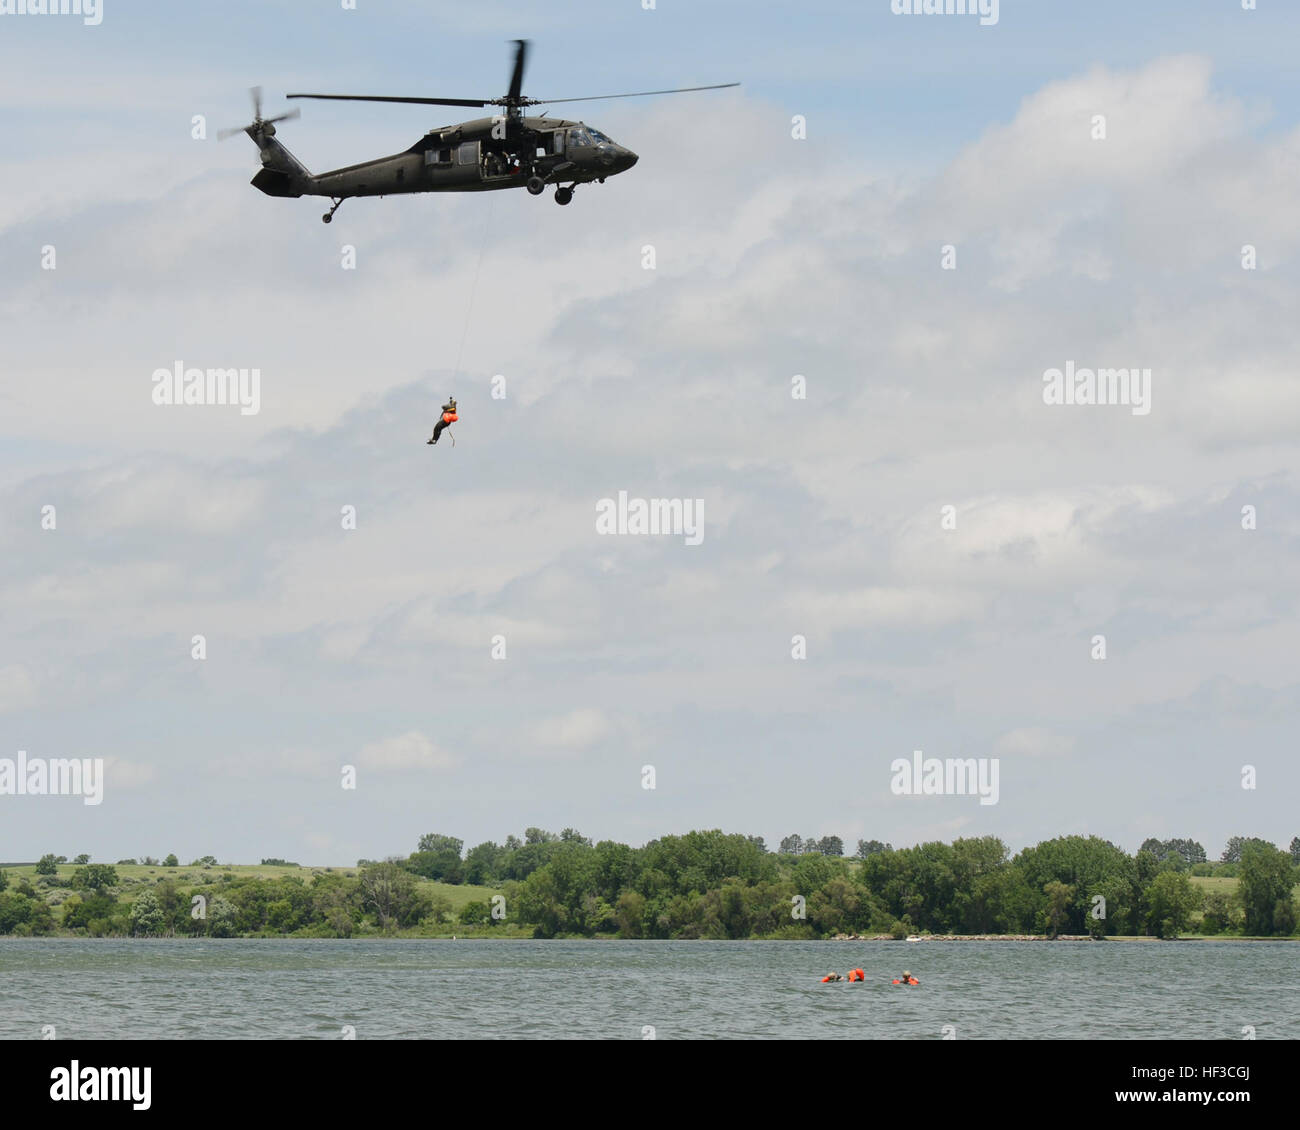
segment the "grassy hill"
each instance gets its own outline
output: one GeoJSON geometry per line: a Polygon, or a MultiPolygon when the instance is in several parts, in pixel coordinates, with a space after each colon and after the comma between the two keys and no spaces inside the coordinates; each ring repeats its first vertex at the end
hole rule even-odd
{"type": "MultiPolygon", "coordinates": [[[[321,876],[356,878],[360,870],[355,867],[220,864],[167,866],[138,864],[114,864],[118,882],[113,889],[120,903],[129,907],[141,893],[161,883],[170,882],[185,900],[197,892],[208,896],[219,894],[227,884],[250,879],[266,880],[299,879],[309,888],[321,876]]],[[[72,895],[81,893],[53,883],[54,878],[66,884],[80,864],[58,864],[56,876],[37,875],[34,864],[4,865],[11,889],[25,879],[50,906],[56,908],[72,895]]],[[[498,888],[465,884],[453,885],[413,876],[418,889],[432,897],[445,900],[453,919],[471,902],[489,904],[492,896],[502,893],[498,888]]],[[[495,936],[514,935],[521,927],[503,923],[480,927],[470,926],[453,920],[405,930],[401,933],[425,936],[491,934],[495,936]]]]}

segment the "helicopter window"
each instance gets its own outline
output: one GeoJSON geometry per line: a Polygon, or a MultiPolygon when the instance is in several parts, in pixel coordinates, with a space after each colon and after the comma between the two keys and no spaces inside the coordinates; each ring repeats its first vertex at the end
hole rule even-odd
{"type": "Polygon", "coordinates": [[[599,131],[591,127],[587,127],[587,131],[597,143],[608,143],[612,144],[611,139],[599,131]]]}
{"type": "Polygon", "coordinates": [[[465,165],[478,164],[479,142],[464,142],[459,146],[458,160],[459,164],[465,165]]]}
{"type": "Polygon", "coordinates": [[[452,163],[452,151],[450,147],[443,147],[439,148],[426,150],[425,159],[426,164],[433,164],[444,165],[452,163]]]}
{"type": "Polygon", "coordinates": [[[552,144],[553,152],[557,154],[562,153],[564,144],[564,136],[561,131],[557,131],[552,134],[552,144]]]}
{"type": "Polygon", "coordinates": [[[569,131],[569,144],[572,146],[589,146],[591,142],[590,138],[585,130],[580,128],[576,128],[569,131]]]}

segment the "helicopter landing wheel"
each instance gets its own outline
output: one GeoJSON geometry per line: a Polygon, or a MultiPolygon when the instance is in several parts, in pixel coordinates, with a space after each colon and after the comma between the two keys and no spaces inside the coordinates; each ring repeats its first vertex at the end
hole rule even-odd
{"type": "Polygon", "coordinates": [[[333,206],[330,211],[322,215],[322,222],[328,224],[332,222],[334,212],[337,211],[343,201],[343,198],[333,198],[333,206]]]}
{"type": "Polygon", "coordinates": [[[545,181],[540,177],[535,175],[529,177],[526,183],[527,191],[534,196],[539,195],[545,190],[545,181]]]}
{"type": "Polygon", "coordinates": [[[555,194],[555,200],[557,204],[562,206],[570,204],[573,198],[573,187],[567,188],[557,187],[555,194]]]}

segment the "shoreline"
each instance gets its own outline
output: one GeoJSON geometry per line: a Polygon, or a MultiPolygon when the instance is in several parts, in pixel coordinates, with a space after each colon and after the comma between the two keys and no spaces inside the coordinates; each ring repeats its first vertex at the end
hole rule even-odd
{"type": "Polygon", "coordinates": [[[1165,941],[1245,942],[1260,941],[1300,941],[1300,937],[1272,936],[1203,935],[1193,934],[1164,939],[1148,935],[1058,935],[1054,938],[1044,934],[919,935],[901,939],[888,935],[860,935],[838,934],[827,940],[836,942],[849,941],[874,942],[880,941],[919,942],[946,941],[1068,942],[1094,942],[1109,941],[1113,942],[1158,943],[1165,941]]]}
{"type": "Polygon", "coordinates": [[[510,942],[514,941],[669,942],[722,942],[726,943],[769,942],[774,944],[850,942],[1079,942],[1157,943],[1166,942],[1300,942],[1300,938],[1280,936],[1188,935],[1167,939],[1144,935],[1059,935],[1054,938],[1039,934],[922,935],[901,939],[888,934],[866,935],[839,934],[828,938],[636,938],[623,938],[613,935],[572,935],[540,938],[505,931],[498,933],[421,934],[417,933],[356,934],[345,937],[250,934],[219,937],[197,934],[137,935],[120,934],[100,935],[57,933],[34,935],[0,934],[0,945],[9,941],[128,941],[151,942],[164,941],[227,942],[250,941],[292,942],[409,941],[510,942]]]}

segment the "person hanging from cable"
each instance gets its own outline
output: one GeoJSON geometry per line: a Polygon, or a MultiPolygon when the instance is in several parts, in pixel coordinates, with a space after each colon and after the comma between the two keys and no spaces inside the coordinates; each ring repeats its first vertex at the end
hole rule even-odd
{"type": "Polygon", "coordinates": [[[442,431],[458,420],[456,400],[450,396],[448,402],[442,406],[442,414],[434,429],[432,437],[428,440],[426,444],[436,444],[442,431]]]}

